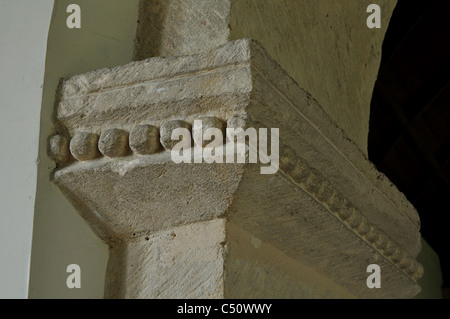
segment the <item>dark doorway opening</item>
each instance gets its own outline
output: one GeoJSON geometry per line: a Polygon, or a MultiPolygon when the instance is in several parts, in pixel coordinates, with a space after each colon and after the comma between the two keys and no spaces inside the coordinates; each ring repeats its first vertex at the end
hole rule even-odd
{"type": "Polygon", "coordinates": [[[383,46],[382,61],[372,100],[369,139],[369,158],[379,169],[391,179],[417,209],[422,223],[421,232],[423,237],[437,253],[440,259],[444,283],[444,288],[450,288],[450,216],[450,27],[450,0],[399,0],[390,23],[383,46]]]}

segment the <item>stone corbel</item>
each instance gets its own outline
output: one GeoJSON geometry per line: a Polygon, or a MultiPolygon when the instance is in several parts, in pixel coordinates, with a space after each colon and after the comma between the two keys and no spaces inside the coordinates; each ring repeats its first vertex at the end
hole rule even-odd
{"type": "Polygon", "coordinates": [[[239,39],[208,52],[195,55],[149,59],[110,69],[103,69],[72,77],[62,82],[55,115],[56,135],[49,139],[49,153],[58,164],[52,178],[98,235],[110,245],[111,254],[107,270],[105,297],[110,298],[410,298],[420,291],[417,281],[422,275],[424,268],[415,260],[421,248],[418,215],[406,199],[384,175],[378,172],[362,153],[330,119],[317,102],[291,79],[257,42],[239,39]],[[261,163],[175,164],[171,158],[170,132],[177,127],[190,128],[196,119],[202,119],[223,130],[228,127],[280,128],[280,167],[275,175],[260,174],[261,163]],[[369,289],[366,284],[370,263],[381,267],[381,289],[369,289]]]}

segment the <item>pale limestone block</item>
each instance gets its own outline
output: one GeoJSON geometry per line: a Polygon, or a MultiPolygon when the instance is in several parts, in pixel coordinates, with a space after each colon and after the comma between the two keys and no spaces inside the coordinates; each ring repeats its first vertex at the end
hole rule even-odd
{"type": "Polygon", "coordinates": [[[134,238],[124,243],[114,244],[111,250],[111,255],[108,266],[105,288],[105,298],[118,298],[173,299],[224,298],[224,290],[225,226],[226,222],[223,218],[181,226],[155,233],[134,238]]]}
{"type": "Polygon", "coordinates": [[[192,128],[191,124],[181,120],[173,120],[165,123],[161,126],[161,134],[160,139],[161,143],[166,149],[170,150],[174,147],[173,146],[180,142],[180,141],[184,138],[180,137],[180,140],[173,140],[172,137],[172,132],[176,129],[182,129],[180,128],[186,129],[191,133],[192,128]]]}
{"type": "Polygon", "coordinates": [[[48,150],[47,152],[50,158],[52,158],[58,165],[63,164],[69,161],[71,157],[69,146],[69,139],[63,135],[57,134],[50,137],[48,143],[48,150]]]}
{"type": "Polygon", "coordinates": [[[228,40],[230,32],[229,27],[231,2],[226,0],[146,0],[140,2],[138,27],[136,37],[134,54],[135,60],[141,60],[149,57],[181,55],[189,55],[207,51],[215,48],[226,43],[228,40]]]}
{"type": "Polygon", "coordinates": [[[74,135],[74,136],[70,141],[70,150],[73,157],[79,161],[85,161],[92,160],[100,156],[98,149],[98,143],[99,137],[97,134],[82,132],[74,135]]]}
{"type": "Polygon", "coordinates": [[[366,12],[373,0],[342,1],[328,0],[168,0],[141,0],[139,24],[135,49],[135,60],[159,56],[189,55],[207,51],[224,44],[229,40],[251,38],[260,42],[268,52],[288,73],[299,85],[317,99],[323,108],[367,156],[367,145],[371,99],[381,59],[382,43],[397,0],[380,0],[376,2],[381,8],[381,29],[371,29],[367,27],[366,20],[370,14],[366,12]]]}
{"type": "MultiPolygon", "coordinates": [[[[174,164],[170,152],[116,158],[103,158],[93,161],[73,164],[56,170],[52,178],[71,200],[98,235],[120,252],[112,254],[112,262],[127,263],[113,268],[127,274],[134,262],[143,269],[136,276],[151,272],[145,257],[153,254],[143,242],[133,247],[134,241],[160,233],[170,232],[179,227],[196,227],[202,223],[224,220],[225,225],[223,293],[214,296],[239,296],[240,287],[249,283],[253,275],[266,276],[259,287],[257,282],[249,286],[259,290],[249,296],[270,297],[270,288],[281,296],[384,298],[414,296],[421,288],[416,284],[424,269],[415,259],[421,248],[419,218],[414,208],[386,177],[375,169],[362,152],[330,118],[317,102],[296,83],[254,40],[238,40],[200,55],[150,59],[111,69],[104,69],[73,77],[63,82],[56,112],[56,122],[74,137],[84,131],[99,132],[116,127],[129,131],[144,122],[161,128],[161,143],[170,143],[167,136],[172,129],[205,117],[215,117],[230,125],[242,124],[255,128],[280,128],[280,168],[275,175],[261,175],[261,164],[174,164]],[[241,233],[257,246],[269,247],[275,256],[286,256],[292,266],[291,270],[283,269],[274,256],[251,273],[252,268],[263,257],[248,250],[249,260],[242,260],[242,253],[237,254],[241,233]],[[383,289],[368,289],[366,267],[372,263],[380,264],[383,274],[383,289]],[[291,271],[297,266],[316,279],[306,283],[306,277],[291,271]],[[291,281],[305,290],[289,289],[280,284],[291,281]],[[240,232],[231,231],[231,224],[240,232]]],[[[151,291],[149,296],[177,295],[178,288],[189,297],[189,286],[183,285],[175,289],[151,291]]],[[[186,261],[180,252],[180,259],[175,258],[173,267],[175,274],[186,261]]],[[[170,281],[172,270],[162,274],[157,280],[170,281]]],[[[139,296],[139,286],[132,292],[125,292],[119,296],[139,296]]],[[[171,246],[164,236],[160,246],[171,246]]],[[[204,240],[205,247],[211,244],[204,240]]]]}
{"type": "Polygon", "coordinates": [[[129,133],[126,131],[119,129],[109,129],[101,133],[98,144],[100,152],[104,155],[111,158],[125,156],[129,153],[129,147],[128,143],[129,133]]]}
{"type": "MultiPolygon", "coordinates": [[[[200,117],[197,121],[201,121],[202,125],[201,129],[198,127],[192,127],[192,135],[194,136],[199,133],[199,136],[203,136],[206,130],[212,128],[219,129],[221,133],[223,138],[223,139],[219,142],[224,143],[226,135],[225,131],[226,129],[226,122],[216,117],[200,117]]],[[[210,143],[212,141],[209,139],[203,138],[200,147],[204,147],[210,143]]],[[[193,143],[196,143],[195,139],[193,143]]]]}
{"type": "Polygon", "coordinates": [[[293,258],[269,243],[263,241],[251,233],[240,228],[235,223],[227,223],[226,229],[227,239],[226,243],[227,251],[227,257],[225,261],[225,275],[224,292],[225,298],[238,299],[259,299],[263,298],[278,299],[294,299],[303,298],[307,299],[332,298],[352,299],[357,297],[352,293],[328,278],[321,273],[312,265],[302,262],[300,258],[293,258]]]}
{"type": "Polygon", "coordinates": [[[129,138],[129,143],[131,148],[135,153],[143,155],[148,155],[156,153],[161,149],[160,140],[159,130],[157,127],[150,125],[139,125],[134,128],[131,132],[129,138]]]}

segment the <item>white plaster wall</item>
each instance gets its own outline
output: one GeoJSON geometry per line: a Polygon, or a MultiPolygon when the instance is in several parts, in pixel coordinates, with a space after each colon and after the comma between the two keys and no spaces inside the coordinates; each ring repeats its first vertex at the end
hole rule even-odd
{"type": "Polygon", "coordinates": [[[28,1],[20,0],[0,0],[0,137],[0,283],[0,298],[26,298],[28,294],[29,268],[30,260],[37,170],[39,126],[47,37],[53,4],[53,0],[28,1]]]}

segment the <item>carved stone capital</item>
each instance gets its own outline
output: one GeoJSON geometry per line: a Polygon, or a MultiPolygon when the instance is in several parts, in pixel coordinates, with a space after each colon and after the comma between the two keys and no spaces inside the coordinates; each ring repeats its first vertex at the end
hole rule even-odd
{"type": "Polygon", "coordinates": [[[413,297],[420,289],[417,283],[424,269],[415,260],[420,250],[419,218],[414,208],[389,180],[375,169],[363,154],[330,119],[317,102],[283,71],[256,41],[237,40],[204,54],[163,58],[153,58],[110,69],[104,69],[72,77],[63,82],[57,106],[55,123],[59,136],[51,139],[49,152],[59,164],[52,179],[72,201],[99,236],[111,245],[112,255],[107,276],[107,297],[270,297],[274,291],[277,297],[362,297],[368,298],[413,297]],[[261,163],[253,164],[175,164],[171,158],[168,134],[174,126],[190,129],[195,119],[206,119],[211,127],[234,127],[279,128],[280,144],[280,167],[275,175],[261,175],[261,163]],[[379,264],[382,271],[382,289],[369,289],[366,285],[368,264],[379,264]],[[321,286],[325,281],[335,288],[329,291],[321,286]],[[251,280],[254,275],[261,276],[259,284],[251,280]]]}

